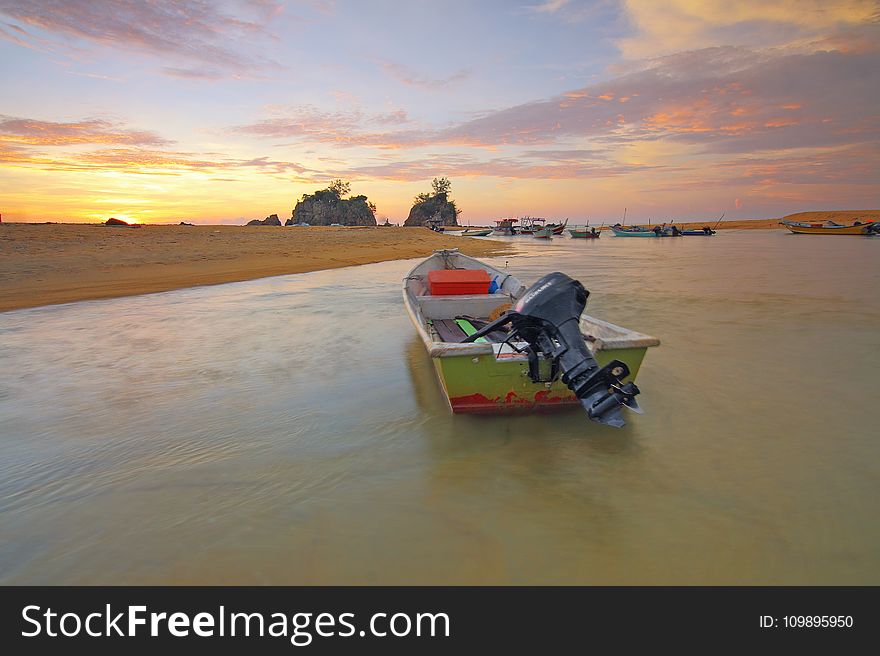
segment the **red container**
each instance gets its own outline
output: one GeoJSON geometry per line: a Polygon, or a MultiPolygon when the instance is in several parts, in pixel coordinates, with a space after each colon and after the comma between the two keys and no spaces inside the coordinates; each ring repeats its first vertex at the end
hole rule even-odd
{"type": "Polygon", "coordinates": [[[487,271],[481,269],[477,270],[468,270],[458,269],[456,270],[433,270],[428,273],[428,278],[431,295],[457,295],[488,294],[490,282],[490,277],[487,271]]]}

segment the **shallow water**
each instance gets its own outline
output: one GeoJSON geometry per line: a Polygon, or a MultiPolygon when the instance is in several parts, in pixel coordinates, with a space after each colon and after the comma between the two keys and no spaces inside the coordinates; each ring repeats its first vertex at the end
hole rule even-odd
{"type": "Polygon", "coordinates": [[[661,338],[662,346],[650,350],[638,377],[645,416],[627,415],[628,427],[618,431],[589,423],[579,412],[507,419],[450,415],[428,359],[402,307],[399,282],[414,262],[396,262],[120,299],[0,313],[0,583],[210,583],[583,583],[880,584],[880,458],[875,417],[880,350],[880,238],[794,236],[778,231],[729,231],[712,238],[555,240],[514,239],[520,253],[494,260],[528,283],[553,269],[567,272],[592,290],[588,313],[661,338]]]}

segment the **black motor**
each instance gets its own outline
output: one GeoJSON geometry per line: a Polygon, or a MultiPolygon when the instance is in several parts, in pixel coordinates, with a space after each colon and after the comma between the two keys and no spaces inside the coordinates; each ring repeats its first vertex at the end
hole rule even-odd
{"type": "Polygon", "coordinates": [[[614,360],[601,369],[583,340],[579,325],[580,317],[585,307],[589,293],[582,284],[562,273],[557,272],[546,275],[527,290],[514,309],[484,327],[463,341],[470,342],[506,324],[512,324],[508,340],[519,338],[528,343],[527,351],[530,363],[529,374],[533,382],[549,382],[541,378],[539,371],[539,358],[551,360],[551,381],[560,373],[562,380],[581,401],[591,420],[617,427],[624,426],[620,408],[622,404],[636,411],[642,412],[634,398],[640,391],[633,382],[621,383],[630,373],[626,363],[614,360]]]}

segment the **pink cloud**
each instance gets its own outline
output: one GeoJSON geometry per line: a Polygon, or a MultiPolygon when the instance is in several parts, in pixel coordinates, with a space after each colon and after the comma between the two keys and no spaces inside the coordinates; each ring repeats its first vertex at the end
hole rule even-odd
{"type": "Polygon", "coordinates": [[[311,179],[308,175],[316,172],[296,162],[263,157],[244,159],[230,158],[218,153],[195,153],[161,149],[173,143],[152,132],[131,129],[122,124],[101,119],[89,119],[66,123],[50,122],[33,119],[0,117],[0,162],[7,166],[26,167],[57,171],[111,170],[127,173],[177,175],[184,171],[200,171],[204,172],[256,170],[288,179],[311,179]]]}
{"type": "Polygon", "coordinates": [[[22,144],[45,146],[63,146],[89,144],[163,145],[171,142],[150,131],[132,130],[115,123],[100,119],[91,119],[69,123],[53,122],[0,116],[0,141],[22,144]]]}
{"type": "Polygon", "coordinates": [[[436,90],[450,86],[465,79],[470,75],[470,71],[466,69],[462,69],[446,77],[439,78],[422,75],[403,65],[394,62],[379,60],[379,64],[383,71],[396,80],[406,85],[425,89],[436,90]]]}
{"type": "Polygon", "coordinates": [[[544,157],[539,158],[524,156],[483,159],[469,155],[431,155],[418,159],[350,167],[327,172],[332,177],[343,177],[381,179],[404,181],[416,181],[438,176],[459,177],[482,177],[486,176],[516,179],[567,179],[612,177],[659,167],[640,165],[622,165],[593,158],[568,157],[563,153],[561,157],[552,158],[544,157]]]}
{"type": "Polygon", "coordinates": [[[251,54],[249,44],[254,38],[271,39],[264,26],[280,8],[277,2],[245,1],[238,5],[251,20],[225,13],[214,3],[197,0],[169,0],[165,2],[143,2],[136,0],[31,0],[25,3],[0,1],[0,13],[13,19],[30,30],[14,24],[17,36],[0,30],[0,36],[22,45],[48,45],[54,49],[71,50],[70,38],[125,51],[146,54],[161,60],[193,62],[196,66],[174,66],[162,70],[166,73],[179,76],[182,71],[210,70],[216,73],[209,76],[190,75],[191,78],[213,79],[222,72],[228,75],[248,75],[260,69],[277,65],[251,54]],[[35,34],[34,29],[62,38],[54,42],[35,34]]]}
{"type": "MultiPolygon", "coordinates": [[[[651,60],[635,70],[591,87],[571,90],[558,96],[499,110],[447,127],[375,130],[379,127],[401,125],[396,120],[382,122],[360,112],[323,112],[314,108],[295,108],[286,113],[235,129],[239,131],[271,138],[297,138],[308,141],[389,149],[405,149],[435,145],[488,148],[507,146],[547,146],[587,140],[594,146],[609,150],[631,142],[667,140],[693,144],[705,152],[744,152],[841,145],[880,138],[880,117],[875,110],[880,86],[880,49],[854,52],[821,51],[810,54],[753,51],[746,48],[718,47],[651,60]]],[[[876,31],[880,43],[880,25],[876,31]]]]}

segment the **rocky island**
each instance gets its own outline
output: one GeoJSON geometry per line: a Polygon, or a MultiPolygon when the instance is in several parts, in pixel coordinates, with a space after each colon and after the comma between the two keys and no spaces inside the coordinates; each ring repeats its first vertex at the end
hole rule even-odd
{"type": "Polygon", "coordinates": [[[293,209],[291,217],[285,224],[289,226],[299,223],[307,223],[313,226],[328,226],[334,224],[338,224],[346,226],[377,226],[375,215],[376,206],[363,195],[353,196],[349,198],[344,198],[350,191],[350,183],[340,180],[336,180],[327,188],[311,194],[304,194],[293,209]]]}
{"type": "Polygon", "coordinates": [[[443,177],[432,180],[432,193],[420,193],[414,198],[414,203],[404,224],[406,226],[422,226],[426,225],[445,226],[458,226],[458,217],[461,211],[449,197],[451,189],[451,183],[448,178],[443,177]]]}
{"type": "Polygon", "coordinates": [[[270,226],[282,226],[281,222],[277,214],[273,214],[268,217],[262,220],[255,219],[250,221],[245,225],[249,226],[259,226],[263,225],[270,226]]]}

